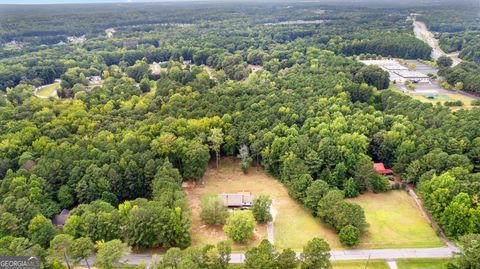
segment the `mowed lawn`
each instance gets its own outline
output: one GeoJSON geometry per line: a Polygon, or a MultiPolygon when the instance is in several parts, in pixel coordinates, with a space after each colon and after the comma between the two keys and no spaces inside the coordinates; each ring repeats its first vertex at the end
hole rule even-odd
{"type": "Polygon", "coordinates": [[[400,259],[396,261],[398,268],[399,269],[446,269],[449,261],[449,259],[400,259]]]}
{"type": "Polygon", "coordinates": [[[435,104],[439,103],[443,104],[447,101],[462,101],[464,105],[462,106],[458,106],[450,107],[451,110],[454,111],[464,108],[465,109],[470,109],[474,107],[470,103],[476,99],[457,93],[443,93],[436,96],[436,98],[432,99],[427,98],[427,96],[422,94],[415,94],[405,93],[401,91],[401,90],[394,86],[390,86],[390,89],[394,89],[393,90],[409,96],[414,99],[420,101],[424,103],[430,103],[435,105],[435,104]]]}
{"type": "Polygon", "coordinates": [[[60,84],[59,83],[55,83],[43,87],[37,91],[37,95],[44,97],[51,97],[54,92],[55,91],[60,88],[60,84]]]}
{"type": "Polygon", "coordinates": [[[437,96],[433,99],[430,99],[423,95],[419,94],[407,94],[410,96],[414,99],[418,100],[425,103],[430,103],[435,104],[439,102],[443,104],[447,101],[462,101],[464,105],[462,106],[457,106],[451,107],[451,110],[458,110],[462,108],[467,109],[471,109],[472,107],[471,102],[476,99],[474,99],[457,93],[449,93],[445,94],[441,94],[437,96]]]}
{"type": "MultiPolygon", "coordinates": [[[[270,196],[273,200],[273,206],[275,211],[274,232],[274,236],[275,244],[278,249],[290,248],[300,250],[308,241],[314,237],[325,238],[333,249],[341,247],[336,234],[325,226],[318,220],[312,217],[312,215],[288,195],[287,189],[278,181],[264,172],[262,168],[258,168],[252,167],[246,175],[242,173],[238,160],[231,158],[225,158],[221,160],[219,168],[216,169],[214,163],[210,165],[201,181],[194,187],[185,188],[192,211],[192,245],[214,244],[218,241],[228,239],[220,227],[210,227],[203,224],[199,215],[201,210],[200,203],[202,197],[224,193],[234,193],[242,191],[248,191],[255,195],[265,194],[270,196]]],[[[244,250],[251,246],[259,243],[261,239],[266,238],[266,227],[263,225],[257,225],[256,234],[256,240],[248,246],[234,245],[234,251],[244,250]]]]}
{"type": "Polygon", "coordinates": [[[383,260],[372,260],[368,261],[368,266],[367,264],[367,260],[349,260],[347,261],[332,261],[333,269],[389,269],[388,264],[383,260]]]}
{"type": "Polygon", "coordinates": [[[355,247],[359,249],[386,248],[413,248],[440,247],[444,245],[441,240],[425,218],[414,200],[404,191],[390,191],[390,192],[378,194],[370,193],[365,194],[353,199],[347,200],[358,204],[364,209],[367,222],[369,226],[366,233],[362,237],[360,243],[355,247]]]}

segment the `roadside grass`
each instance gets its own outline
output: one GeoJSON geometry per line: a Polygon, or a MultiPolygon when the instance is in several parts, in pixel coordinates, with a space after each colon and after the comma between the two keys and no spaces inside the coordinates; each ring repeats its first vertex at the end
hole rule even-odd
{"type": "MultiPolygon", "coordinates": [[[[185,188],[192,213],[192,245],[215,244],[219,241],[228,239],[221,227],[212,227],[204,225],[200,218],[200,202],[202,197],[224,193],[234,193],[242,191],[248,191],[255,195],[266,194],[272,198],[276,213],[274,224],[274,240],[278,249],[291,248],[300,251],[304,245],[315,236],[325,239],[333,249],[342,248],[334,231],[325,226],[298,203],[289,196],[286,188],[280,182],[266,174],[261,167],[251,167],[247,174],[242,173],[238,160],[233,158],[223,158],[217,170],[212,162],[201,181],[194,186],[185,188]]],[[[267,238],[266,225],[257,225],[256,239],[247,246],[234,244],[233,251],[243,251],[259,243],[263,238],[267,238]]]]}
{"type": "Polygon", "coordinates": [[[37,91],[37,95],[44,97],[50,97],[53,93],[55,91],[60,88],[60,84],[58,83],[55,83],[48,85],[42,88],[37,91]]]}
{"type": "Polygon", "coordinates": [[[422,213],[420,209],[412,198],[404,191],[389,191],[391,192],[377,194],[371,193],[367,193],[356,198],[347,200],[358,204],[364,209],[367,222],[369,226],[358,244],[355,248],[359,249],[388,248],[416,248],[439,247],[443,246],[443,243],[422,213]]]}
{"type": "Polygon", "coordinates": [[[449,261],[449,259],[399,259],[395,262],[397,263],[398,269],[447,269],[447,265],[449,261]]]}
{"type": "Polygon", "coordinates": [[[365,267],[367,264],[367,260],[350,260],[346,261],[332,261],[333,269],[387,269],[389,268],[387,264],[384,260],[372,260],[368,261],[368,265],[369,266],[365,267]]]}

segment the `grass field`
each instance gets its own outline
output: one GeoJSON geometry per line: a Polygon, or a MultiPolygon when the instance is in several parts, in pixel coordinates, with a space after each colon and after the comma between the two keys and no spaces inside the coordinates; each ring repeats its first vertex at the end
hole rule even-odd
{"type": "Polygon", "coordinates": [[[447,101],[458,101],[458,100],[462,101],[464,105],[463,106],[451,107],[451,110],[455,111],[463,108],[466,109],[471,109],[472,107],[471,102],[475,99],[456,93],[449,93],[439,94],[434,98],[436,99],[429,99],[426,95],[418,94],[403,93],[403,92],[394,86],[391,86],[390,89],[392,89],[398,92],[400,92],[407,95],[416,100],[418,100],[422,102],[427,103],[435,104],[440,103],[442,104],[447,101]]]}
{"type": "Polygon", "coordinates": [[[398,268],[399,269],[446,269],[447,267],[448,259],[400,259],[396,261],[398,268]]]}
{"type": "MultiPolygon", "coordinates": [[[[199,216],[201,198],[211,194],[215,195],[221,193],[235,193],[241,191],[250,191],[255,195],[266,194],[271,196],[273,200],[273,207],[276,212],[274,224],[274,234],[275,244],[279,249],[288,248],[299,250],[313,237],[318,237],[323,238],[328,241],[331,247],[337,249],[341,247],[335,232],[327,228],[318,220],[312,217],[311,214],[289,196],[287,190],[280,182],[269,176],[260,168],[251,168],[247,175],[243,174],[240,169],[238,160],[227,158],[221,160],[219,169],[215,169],[214,166],[209,167],[201,181],[197,186],[184,189],[187,193],[192,213],[192,245],[212,244],[227,238],[220,227],[209,227],[203,224],[199,216]]],[[[257,244],[262,238],[266,238],[266,227],[257,225],[257,239],[249,245],[251,246],[257,244]]],[[[233,249],[237,251],[246,249],[248,246],[235,245],[233,249]]]]}
{"type": "Polygon", "coordinates": [[[37,95],[44,97],[51,97],[54,92],[55,91],[60,88],[60,84],[59,83],[55,83],[43,87],[37,91],[37,95]]]}
{"type": "MultiPolygon", "coordinates": [[[[246,175],[241,172],[238,160],[230,158],[225,158],[221,160],[219,169],[214,168],[214,164],[210,165],[201,181],[185,189],[192,211],[192,237],[193,245],[214,244],[218,241],[228,239],[220,227],[211,227],[203,224],[200,218],[200,202],[203,197],[225,193],[234,193],[242,191],[248,191],[255,195],[266,194],[272,197],[275,214],[274,229],[274,236],[275,244],[279,249],[288,248],[299,250],[313,237],[319,237],[325,239],[330,245],[332,249],[343,249],[336,233],[323,224],[320,220],[313,218],[311,214],[289,196],[286,188],[280,182],[266,174],[261,168],[252,167],[246,175]]],[[[360,205],[364,210],[369,227],[355,248],[360,249],[391,248],[438,247],[444,245],[424,217],[412,198],[404,191],[391,191],[386,193],[378,194],[369,193],[353,199],[347,199],[360,205]]],[[[266,238],[266,226],[257,224],[255,240],[248,246],[235,245],[233,250],[240,251],[259,243],[261,239],[266,238]]]]}
{"type": "Polygon", "coordinates": [[[431,247],[439,247],[444,245],[441,240],[436,234],[412,198],[404,191],[390,191],[390,192],[378,194],[368,193],[356,198],[347,200],[357,203],[364,209],[367,222],[369,226],[366,233],[362,237],[360,242],[355,248],[400,248],[431,247]]]}
{"type": "Polygon", "coordinates": [[[422,102],[435,104],[439,102],[443,104],[446,101],[455,101],[459,100],[463,102],[464,105],[462,106],[455,107],[451,107],[452,110],[457,110],[462,108],[469,109],[473,107],[471,103],[474,99],[468,97],[460,94],[452,93],[453,94],[447,93],[449,94],[441,94],[436,96],[435,99],[430,99],[423,95],[417,94],[407,94],[410,96],[414,99],[418,100],[422,102]]]}
{"type": "Polygon", "coordinates": [[[387,264],[384,260],[370,260],[367,266],[367,260],[354,260],[350,261],[332,261],[333,269],[383,269],[387,269],[389,268],[387,264]]]}

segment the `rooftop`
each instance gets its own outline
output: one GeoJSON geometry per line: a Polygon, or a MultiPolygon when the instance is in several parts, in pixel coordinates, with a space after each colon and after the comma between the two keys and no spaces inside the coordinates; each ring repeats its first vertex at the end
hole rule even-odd
{"type": "Polygon", "coordinates": [[[383,163],[374,163],[374,167],[377,172],[378,173],[384,175],[393,174],[393,170],[389,169],[387,169],[385,168],[383,163]]]}
{"type": "Polygon", "coordinates": [[[218,196],[227,207],[241,207],[250,206],[252,205],[254,196],[251,193],[247,192],[239,192],[241,193],[229,194],[230,193],[224,194],[219,194],[219,196],[218,196]]]}
{"type": "Polygon", "coordinates": [[[398,75],[405,78],[428,78],[428,76],[422,73],[416,71],[404,70],[394,70],[393,72],[398,75]]]}
{"type": "Polygon", "coordinates": [[[65,225],[66,221],[70,214],[70,211],[66,209],[63,209],[60,214],[54,216],[52,222],[55,226],[59,227],[63,227],[65,225]]]}

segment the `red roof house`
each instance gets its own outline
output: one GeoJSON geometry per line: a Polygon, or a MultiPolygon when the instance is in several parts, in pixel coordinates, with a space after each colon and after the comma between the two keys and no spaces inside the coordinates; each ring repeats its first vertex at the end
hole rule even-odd
{"type": "Polygon", "coordinates": [[[382,163],[374,163],[374,167],[377,172],[378,173],[384,175],[391,175],[393,174],[393,170],[389,169],[385,169],[384,164],[382,163]]]}

